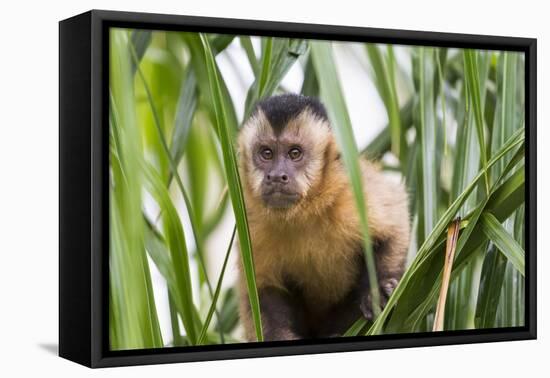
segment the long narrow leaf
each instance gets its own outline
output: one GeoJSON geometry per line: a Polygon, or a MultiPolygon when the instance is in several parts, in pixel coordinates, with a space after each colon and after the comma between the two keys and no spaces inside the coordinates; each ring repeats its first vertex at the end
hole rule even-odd
{"type": "MultiPolygon", "coordinates": [[[[391,149],[391,140],[389,128],[389,123],[381,130],[361,153],[372,159],[378,159],[391,149]]],[[[412,124],[413,116],[414,102],[410,100],[400,108],[400,116],[402,127],[402,132],[405,134],[412,124]]]]}
{"type": "Polygon", "coordinates": [[[254,75],[258,76],[260,70],[259,66],[254,50],[251,39],[249,36],[240,36],[239,39],[242,46],[245,51],[246,54],[254,75]]]}
{"type": "Polygon", "coordinates": [[[401,129],[401,123],[395,79],[395,58],[393,54],[393,48],[389,44],[387,59],[384,59],[379,47],[374,44],[367,44],[366,47],[369,58],[375,74],[375,82],[380,96],[385,106],[388,115],[391,140],[392,152],[398,157],[400,157],[401,151],[401,141],[404,136],[401,129]]]}
{"type": "MultiPolygon", "coordinates": [[[[152,30],[133,30],[131,34],[131,40],[134,47],[135,45],[137,59],[139,63],[144,55],[152,39],[152,30]]],[[[134,62],[132,62],[132,72],[134,75],[138,65],[134,62]]]]}
{"type": "Polygon", "coordinates": [[[476,309],[476,317],[475,322],[476,328],[492,328],[494,325],[505,271],[506,263],[506,258],[492,246],[488,251],[482,269],[480,288],[476,309]]]}
{"type": "Polygon", "coordinates": [[[482,218],[482,222],[481,223],[483,231],[487,236],[507,258],[520,273],[524,276],[525,272],[525,253],[523,249],[512,236],[508,233],[497,219],[490,213],[485,213],[482,218]]]}
{"type": "Polygon", "coordinates": [[[218,280],[210,308],[205,321],[200,335],[198,341],[199,345],[203,343],[209,326],[212,319],[212,316],[215,311],[225,273],[229,257],[233,244],[236,233],[236,225],[233,229],[232,235],[227,249],[218,280]]]}
{"type": "Polygon", "coordinates": [[[340,148],[344,163],[348,173],[359,217],[363,239],[363,245],[374,307],[375,317],[380,311],[379,305],[380,301],[374,254],[369,235],[367,213],[364,190],[363,188],[364,182],[361,174],[359,162],[360,157],[353,134],[351,123],[334,63],[331,46],[325,42],[312,42],[311,51],[313,58],[313,63],[318,77],[324,78],[320,82],[320,91],[325,103],[340,148]]]}
{"type": "Polygon", "coordinates": [[[319,83],[313,65],[311,56],[309,56],[306,63],[304,71],[304,80],[302,84],[302,87],[300,92],[304,95],[312,97],[319,97],[319,83]]]}
{"type": "Polygon", "coordinates": [[[255,276],[255,271],[250,237],[242,187],[239,174],[234,147],[235,134],[228,124],[223,99],[223,93],[220,87],[219,74],[208,40],[202,35],[200,37],[204,50],[209,80],[215,112],[215,118],[221,144],[224,160],[229,191],[237,224],[241,250],[242,262],[245,274],[253,322],[255,326],[256,336],[258,341],[263,341],[263,333],[260,312],[260,306],[255,276]]]}
{"type": "Polygon", "coordinates": [[[437,175],[435,150],[436,152],[434,89],[434,79],[435,75],[434,66],[434,50],[422,47],[421,46],[418,50],[419,68],[419,112],[420,116],[419,135],[421,146],[420,160],[422,169],[418,169],[419,181],[422,194],[419,207],[420,213],[419,241],[422,241],[431,233],[437,221],[437,175]]]}
{"type": "MultiPolygon", "coordinates": [[[[206,107],[212,123],[215,124],[214,96],[209,85],[209,79],[207,67],[204,60],[205,52],[201,39],[197,33],[181,33],[181,37],[187,44],[191,53],[191,63],[196,76],[200,95],[200,103],[206,107]]],[[[230,93],[225,82],[220,77],[220,89],[223,95],[222,100],[226,115],[226,122],[233,132],[237,132],[238,128],[238,122],[234,105],[232,101],[230,93]]],[[[213,56],[221,51],[211,47],[213,56]]],[[[224,46],[218,46],[219,49],[224,46]]],[[[218,132],[217,128],[215,131],[218,132]]]]}
{"type": "Polygon", "coordinates": [[[475,117],[481,156],[482,165],[485,171],[485,182],[486,192],[489,193],[489,188],[490,184],[489,177],[489,173],[487,170],[487,156],[483,117],[483,111],[481,97],[477,63],[477,53],[472,50],[464,49],[464,63],[466,76],[466,80],[471,96],[475,117]]]}
{"type": "Polygon", "coordinates": [[[173,292],[182,294],[175,300],[179,301],[183,317],[183,323],[188,337],[192,344],[196,344],[200,327],[198,320],[195,315],[195,312],[192,295],[192,285],[187,248],[187,244],[179,216],[172,202],[169,194],[160,176],[156,173],[154,168],[145,162],[142,166],[146,177],[145,186],[158,203],[163,212],[163,226],[167,243],[169,247],[170,254],[177,290],[173,292]]]}
{"type": "Polygon", "coordinates": [[[197,86],[195,72],[188,68],[185,75],[179,96],[176,111],[176,117],[174,123],[170,149],[172,158],[177,164],[181,159],[186,146],[190,129],[197,105],[197,86]]]}
{"type": "Polygon", "coordinates": [[[272,95],[277,89],[287,73],[300,57],[306,53],[308,48],[308,41],[301,39],[273,38],[269,38],[265,41],[261,61],[261,67],[252,86],[250,87],[245,104],[245,120],[250,114],[252,108],[258,99],[272,95]]]}
{"type": "Polygon", "coordinates": [[[257,98],[263,97],[267,84],[269,78],[271,74],[271,63],[272,65],[271,59],[273,47],[273,38],[266,38],[263,51],[261,69],[257,89],[256,87],[257,93],[257,98]]]}

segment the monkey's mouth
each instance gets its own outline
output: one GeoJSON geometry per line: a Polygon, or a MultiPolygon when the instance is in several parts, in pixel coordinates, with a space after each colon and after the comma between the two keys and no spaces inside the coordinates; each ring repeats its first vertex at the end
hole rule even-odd
{"type": "Polygon", "coordinates": [[[291,207],[298,202],[300,197],[297,193],[279,189],[273,189],[268,191],[264,191],[262,194],[262,199],[266,207],[274,208],[279,209],[286,209],[291,207]]]}

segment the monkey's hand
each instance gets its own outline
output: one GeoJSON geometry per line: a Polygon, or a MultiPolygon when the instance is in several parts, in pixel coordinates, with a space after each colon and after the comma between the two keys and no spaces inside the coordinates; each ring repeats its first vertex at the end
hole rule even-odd
{"type": "MultiPolygon", "coordinates": [[[[380,297],[380,304],[382,310],[385,307],[389,298],[393,292],[398,283],[398,280],[392,277],[390,278],[381,279],[379,283],[380,297]]],[[[371,289],[366,290],[361,299],[360,304],[360,308],[363,315],[367,320],[372,321],[374,320],[374,315],[371,289]]]]}

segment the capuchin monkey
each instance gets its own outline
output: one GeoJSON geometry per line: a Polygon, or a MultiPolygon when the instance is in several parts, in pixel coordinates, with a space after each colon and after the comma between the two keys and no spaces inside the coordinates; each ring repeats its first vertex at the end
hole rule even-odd
{"type": "MultiPolygon", "coordinates": [[[[373,320],[372,299],[364,256],[360,222],[349,180],[324,107],[317,99],[293,94],[286,94],[268,98],[259,102],[240,132],[238,140],[239,162],[251,239],[263,330],[265,340],[289,340],[340,336],[362,315],[368,320],[373,320]]],[[[387,179],[373,163],[361,158],[360,163],[365,194],[369,229],[375,256],[381,303],[383,307],[403,274],[410,233],[408,197],[403,185],[387,179]]],[[[241,266],[239,281],[240,293],[240,314],[248,341],[256,341],[256,336],[251,316],[245,276],[241,266]]]]}

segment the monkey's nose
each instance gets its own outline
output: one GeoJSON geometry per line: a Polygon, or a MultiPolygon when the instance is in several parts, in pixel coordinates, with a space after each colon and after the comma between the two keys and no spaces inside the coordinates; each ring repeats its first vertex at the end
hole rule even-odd
{"type": "Polygon", "coordinates": [[[266,176],[268,183],[278,183],[285,184],[289,182],[289,176],[285,173],[271,173],[266,176]]]}

